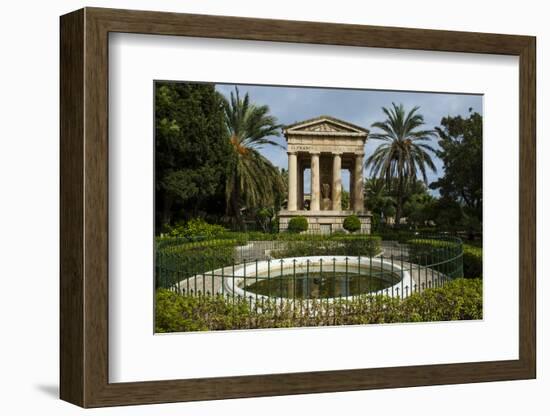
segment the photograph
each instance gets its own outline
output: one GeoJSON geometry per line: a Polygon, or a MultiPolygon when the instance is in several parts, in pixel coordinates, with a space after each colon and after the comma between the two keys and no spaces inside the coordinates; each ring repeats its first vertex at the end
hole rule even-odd
{"type": "Polygon", "coordinates": [[[483,320],[482,246],[483,202],[483,94],[260,85],[156,80],[154,84],[155,318],[155,333],[309,327],[473,320],[483,320]]]}

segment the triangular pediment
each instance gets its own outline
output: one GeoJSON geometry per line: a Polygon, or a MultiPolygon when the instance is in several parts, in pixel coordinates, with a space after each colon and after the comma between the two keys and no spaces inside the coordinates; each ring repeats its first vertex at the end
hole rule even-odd
{"type": "Polygon", "coordinates": [[[364,134],[368,133],[368,130],[344,121],[328,116],[321,116],[316,118],[292,124],[286,127],[284,131],[288,134],[305,133],[323,134],[322,133],[350,134],[354,135],[359,134],[364,134]]]}

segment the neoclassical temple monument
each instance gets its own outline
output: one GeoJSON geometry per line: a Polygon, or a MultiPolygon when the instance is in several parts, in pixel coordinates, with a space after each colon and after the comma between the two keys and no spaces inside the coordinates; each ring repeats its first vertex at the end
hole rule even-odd
{"type": "Polygon", "coordinates": [[[291,217],[302,216],[307,218],[310,230],[328,233],[342,229],[344,218],[355,213],[360,219],[362,226],[361,232],[371,232],[371,215],[364,210],[363,189],[363,174],[364,148],[369,130],[329,116],[322,116],[290,125],[283,130],[288,146],[288,199],[287,210],[283,210],[279,213],[280,231],[286,230],[291,217]],[[350,171],[350,208],[342,210],[342,168],[350,171]],[[308,210],[304,193],[304,169],[311,169],[311,191],[308,210]]]}

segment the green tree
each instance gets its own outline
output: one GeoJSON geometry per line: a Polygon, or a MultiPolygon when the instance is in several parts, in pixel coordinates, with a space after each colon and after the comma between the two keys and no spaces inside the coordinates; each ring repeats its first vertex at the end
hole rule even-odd
{"type": "Polygon", "coordinates": [[[273,232],[274,230],[274,225],[276,218],[276,212],[274,208],[270,207],[268,208],[261,208],[256,211],[256,219],[257,223],[260,228],[264,233],[273,232]]]}
{"type": "Polygon", "coordinates": [[[342,190],[341,197],[341,206],[343,210],[349,210],[350,208],[350,195],[348,191],[342,190]]]}
{"type": "Polygon", "coordinates": [[[415,107],[406,114],[403,104],[397,105],[392,102],[392,108],[382,108],[387,119],[371,124],[380,131],[371,134],[370,139],[383,141],[375,150],[371,156],[367,159],[365,164],[372,175],[385,179],[388,186],[392,186],[392,179],[397,179],[397,190],[395,223],[399,225],[403,210],[403,198],[407,187],[411,181],[416,180],[419,172],[425,183],[427,178],[426,168],[437,171],[429,153],[436,153],[429,143],[435,134],[434,130],[426,130],[418,129],[425,124],[423,116],[417,113],[419,106],[415,107]]]}
{"type": "Polygon", "coordinates": [[[457,200],[446,197],[441,197],[434,202],[430,207],[432,217],[440,229],[447,230],[456,230],[460,228],[464,225],[465,215],[463,207],[457,200]]]}
{"type": "Polygon", "coordinates": [[[458,201],[464,208],[465,217],[475,217],[480,224],[482,220],[482,115],[471,111],[469,117],[465,118],[461,116],[446,117],[441,120],[441,126],[436,128],[439,138],[439,149],[436,153],[444,163],[444,176],[429,186],[433,189],[438,189],[443,199],[458,201]]]}
{"type": "Polygon", "coordinates": [[[383,179],[374,177],[366,180],[364,185],[365,201],[365,207],[371,212],[381,218],[395,215],[395,199],[389,192],[385,178],[383,179]]]}
{"type": "Polygon", "coordinates": [[[162,226],[172,223],[176,215],[183,216],[187,212],[194,215],[200,210],[223,211],[223,182],[227,172],[227,156],[232,152],[225,130],[222,103],[213,85],[171,82],[156,82],[155,87],[155,171],[156,225],[159,232],[162,226]]]}
{"type": "Polygon", "coordinates": [[[404,204],[403,209],[404,216],[407,216],[407,224],[414,226],[424,226],[430,220],[434,220],[433,215],[433,205],[436,201],[433,196],[426,192],[421,192],[419,193],[414,193],[409,196],[404,204]]]}
{"type": "Polygon", "coordinates": [[[277,211],[278,211],[286,200],[288,196],[288,170],[284,168],[280,168],[280,173],[282,184],[282,186],[281,191],[279,195],[276,195],[275,207],[277,211]]]}
{"type": "Polygon", "coordinates": [[[226,181],[226,200],[228,213],[232,214],[239,224],[243,225],[241,208],[251,208],[274,205],[276,199],[275,194],[282,193],[284,185],[279,170],[257,150],[266,145],[282,147],[274,140],[274,136],[280,136],[280,126],[277,122],[276,118],[269,114],[269,107],[265,105],[256,105],[250,102],[248,93],[241,99],[238,88],[235,88],[235,93],[231,92],[229,100],[225,99],[223,101],[225,124],[230,144],[232,149],[230,163],[231,169],[226,181]]]}

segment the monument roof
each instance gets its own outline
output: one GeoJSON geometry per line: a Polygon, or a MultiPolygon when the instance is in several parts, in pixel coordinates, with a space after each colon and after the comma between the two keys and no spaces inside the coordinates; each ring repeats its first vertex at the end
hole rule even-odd
{"type": "Polygon", "coordinates": [[[367,129],[334,117],[326,115],[322,115],[320,116],[291,124],[284,127],[283,131],[284,135],[293,134],[343,136],[367,136],[369,132],[367,129]]]}

